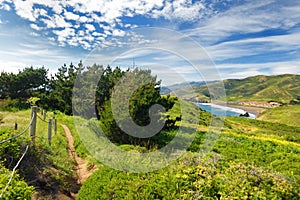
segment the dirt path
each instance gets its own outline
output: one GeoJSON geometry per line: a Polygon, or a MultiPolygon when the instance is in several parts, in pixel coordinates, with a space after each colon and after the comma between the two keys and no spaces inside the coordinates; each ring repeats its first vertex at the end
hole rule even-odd
{"type": "Polygon", "coordinates": [[[72,135],[69,129],[66,125],[62,125],[63,128],[66,134],[66,136],[68,140],[68,150],[70,157],[74,158],[76,162],[77,184],[81,184],[88,179],[88,177],[97,169],[94,169],[88,170],[88,166],[86,161],[83,159],[77,156],[74,146],[74,140],[72,135]]]}

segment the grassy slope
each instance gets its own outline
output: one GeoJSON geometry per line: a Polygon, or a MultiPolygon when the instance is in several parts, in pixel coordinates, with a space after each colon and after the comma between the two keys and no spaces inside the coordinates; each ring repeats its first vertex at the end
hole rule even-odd
{"type": "Polygon", "coordinates": [[[257,76],[244,79],[238,81],[236,80],[231,80],[225,81],[225,88],[227,92],[228,99],[231,101],[250,101],[248,100],[257,101],[261,101],[265,102],[273,100],[274,101],[278,101],[282,102],[287,103],[291,100],[295,99],[300,92],[300,75],[280,75],[278,76],[257,76]],[[234,97],[238,96],[238,98],[234,97]]]}
{"type": "Polygon", "coordinates": [[[300,105],[294,105],[292,106],[285,106],[279,107],[272,109],[268,110],[260,115],[259,115],[257,119],[267,121],[280,123],[287,124],[292,126],[296,126],[300,127],[300,105]]]}
{"type": "MultiPolygon", "coordinates": [[[[271,194],[264,194],[264,192],[271,192],[271,189],[261,185],[260,181],[272,182],[266,177],[277,177],[272,184],[276,184],[287,183],[291,188],[299,188],[300,182],[300,128],[283,124],[240,118],[226,118],[222,134],[215,145],[208,164],[207,161],[198,161],[203,164],[196,163],[192,164],[199,155],[197,152],[201,149],[203,140],[205,136],[205,132],[201,131],[198,132],[195,140],[189,149],[196,152],[176,162],[165,168],[158,171],[145,174],[134,174],[118,171],[101,166],[98,172],[93,175],[84,185],[80,192],[79,199],[88,199],[89,197],[102,199],[115,197],[116,199],[121,198],[131,198],[139,196],[140,199],[155,198],[191,198],[199,195],[203,197],[222,195],[225,199],[227,194],[221,193],[231,187],[235,188],[239,188],[234,196],[245,193],[244,189],[251,191],[261,191],[262,198],[271,194]],[[200,173],[215,174],[211,177],[199,176],[200,173]],[[260,177],[259,185],[255,186],[256,182],[252,182],[256,177],[260,177]],[[297,181],[294,186],[290,185],[293,180],[297,181]],[[253,172],[254,168],[261,172],[253,172]],[[202,179],[206,184],[200,184],[202,179]],[[205,190],[210,191],[206,195],[205,190]],[[284,181],[278,180],[283,177],[284,181]],[[208,166],[213,165],[213,169],[208,166]],[[246,171],[247,167],[251,171],[246,171]],[[245,184],[249,180],[249,185],[245,184]],[[123,185],[119,188],[117,185],[123,185]],[[229,181],[224,183],[224,180],[229,181]]],[[[202,125],[209,124],[210,115],[200,112],[202,120],[202,125]]],[[[172,111],[171,116],[177,116],[180,111],[177,103],[172,111]]],[[[283,185],[273,187],[281,188],[286,187],[283,185]]],[[[279,189],[280,193],[286,189],[279,189]]],[[[277,200],[284,197],[277,196],[277,200]]],[[[187,123],[183,126],[189,126],[187,123]]]]}
{"type": "MultiPolygon", "coordinates": [[[[69,192],[73,190],[73,181],[77,182],[74,178],[73,160],[69,156],[67,148],[67,140],[63,128],[59,125],[62,121],[58,120],[57,134],[52,135],[51,145],[48,144],[47,139],[48,124],[38,119],[37,122],[37,127],[35,145],[31,145],[27,154],[24,158],[19,167],[19,171],[22,177],[37,189],[39,192],[40,197],[47,199],[52,199],[58,192],[69,195],[69,192]]],[[[17,134],[29,124],[30,116],[30,110],[25,111],[11,112],[1,112],[0,114],[3,118],[3,122],[0,126],[1,130],[7,129],[17,134]],[[18,124],[18,131],[13,130],[16,121],[18,124]]],[[[24,140],[30,140],[30,139],[28,130],[23,136],[17,139],[24,140]]],[[[47,119],[54,117],[53,113],[47,113],[47,119]]],[[[38,116],[41,116],[40,112],[38,116]]]]}
{"type": "MultiPolygon", "coordinates": [[[[260,75],[260,76],[249,77],[244,79],[229,79],[223,81],[226,92],[227,97],[227,101],[239,102],[242,101],[258,101],[262,102],[275,101],[286,103],[288,103],[292,100],[296,99],[300,93],[300,75],[288,75],[268,76],[264,76],[260,75]]],[[[183,94],[189,98],[197,96],[201,99],[205,99],[208,100],[208,94],[212,95],[216,98],[218,98],[218,90],[213,95],[213,92],[208,92],[206,85],[195,89],[196,94],[192,94],[187,91],[183,88],[178,92],[183,94]]],[[[211,83],[212,88],[217,88],[215,87],[221,84],[217,83],[211,83]]]]}
{"type": "Polygon", "coordinates": [[[215,147],[215,150],[226,157],[226,159],[233,160],[237,160],[245,162],[253,162],[256,166],[267,167],[271,167],[274,171],[282,173],[290,177],[295,177],[300,185],[300,128],[277,123],[268,122],[256,120],[240,118],[228,117],[221,139],[215,147]]]}

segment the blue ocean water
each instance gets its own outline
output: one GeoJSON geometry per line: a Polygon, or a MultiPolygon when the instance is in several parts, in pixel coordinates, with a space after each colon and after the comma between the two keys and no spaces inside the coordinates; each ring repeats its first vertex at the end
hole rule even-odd
{"type": "MultiPolygon", "coordinates": [[[[200,108],[217,116],[232,116],[239,117],[241,113],[242,114],[244,114],[247,112],[241,109],[233,108],[232,108],[224,106],[208,103],[197,103],[197,104],[200,108]]],[[[256,117],[257,116],[249,112],[249,118],[255,119],[256,117]]]]}

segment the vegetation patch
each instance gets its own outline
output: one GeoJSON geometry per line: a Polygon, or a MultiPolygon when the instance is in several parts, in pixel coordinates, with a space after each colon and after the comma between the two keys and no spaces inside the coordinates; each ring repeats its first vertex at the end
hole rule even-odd
{"type": "Polygon", "coordinates": [[[155,172],[140,174],[129,173],[117,171],[103,166],[84,183],[79,193],[78,199],[169,199],[199,199],[203,198],[222,199],[230,199],[234,198],[241,199],[268,199],[272,198],[281,199],[299,199],[299,189],[295,182],[280,174],[273,173],[267,170],[257,167],[251,165],[233,162],[226,162],[220,158],[217,154],[213,154],[209,157],[200,159],[198,154],[193,154],[189,153],[183,158],[168,167],[155,172]]]}

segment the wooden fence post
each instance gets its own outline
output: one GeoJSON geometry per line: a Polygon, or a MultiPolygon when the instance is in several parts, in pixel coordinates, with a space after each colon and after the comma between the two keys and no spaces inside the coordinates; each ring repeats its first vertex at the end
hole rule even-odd
{"type": "Polygon", "coordinates": [[[43,119],[45,122],[46,118],[46,114],[47,112],[44,108],[43,111],[43,119]]]}
{"type": "Polygon", "coordinates": [[[48,121],[48,144],[51,145],[51,124],[52,120],[50,118],[48,121]]]}
{"type": "Polygon", "coordinates": [[[18,128],[18,123],[16,121],[15,124],[14,130],[17,130],[18,128]]]}
{"type": "Polygon", "coordinates": [[[57,130],[57,124],[56,119],[54,116],[52,120],[54,121],[52,121],[53,123],[54,134],[56,134],[57,130]]]}
{"type": "Polygon", "coordinates": [[[30,136],[33,142],[34,142],[35,138],[36,131],[36,127],[37,113],[38,107],[36,106],[32,106],[31,111],[31,118],[29,118],[33,121],[31,121],[30,132],[30,136]]]}

